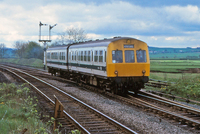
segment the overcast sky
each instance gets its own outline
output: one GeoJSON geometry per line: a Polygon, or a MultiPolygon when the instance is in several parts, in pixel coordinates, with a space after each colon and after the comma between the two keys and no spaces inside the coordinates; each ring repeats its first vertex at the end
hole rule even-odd
{"type": "MultiPolygon", "coordinates": [[[[90,39],[97,39],[110,38],[116,36],[121,36],[137,38],[145,42],[150,46],[157,47],[200,47],[200,0],[36,0],[32,1],[28,0],[0,0],[0,43],[4,43],[7,47],[11,47],[17,41],[34,41],[38,42],[39,36],[39,22],[45,23],[50,25],[59,24],[52,29],[52,40],[55,41],[58,35],[70,27],[76,27],[83,28],[88,34],[90,39]]],[[[42,28],[42,35],[48,35],[48,26],[42,28]]]]}

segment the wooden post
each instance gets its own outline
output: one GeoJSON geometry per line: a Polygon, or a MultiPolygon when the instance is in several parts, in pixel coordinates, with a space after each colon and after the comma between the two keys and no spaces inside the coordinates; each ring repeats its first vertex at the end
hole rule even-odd
{"type": "Polygon", "coordinates": [[[54,131],[56,129],[58,124],[57,119],[58,118],[63,118],[63,110],[64,108],[62,104],[54,94],[55,99],[55,103],[54,116],[55,120],[54,123],[54,131]]]}

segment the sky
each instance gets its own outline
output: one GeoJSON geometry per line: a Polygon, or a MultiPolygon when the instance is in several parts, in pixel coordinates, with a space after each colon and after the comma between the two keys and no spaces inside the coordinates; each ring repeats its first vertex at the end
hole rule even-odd
{"type": "MultiPolygon", "coordinates": [[[[39,22],[50,25],[58,24],[51,30],[52,42],[56,41],[61,33],[72,27],[84,29],[90,39],[94,40],[97,39],[111,38],[117,36],[136,38],[145,42],[152,47],[172,47],[177,48],[194,47],[200,47],[200,0],[36,0],[32,1],[28,0],[0,0],[0,43],[4,43],[8,47],[12,48],[16,41],[25,41],[23,42],[33,41],[38,42],[39,38],[39,22]]],[[[41,32],[42,36],[42,39],[47,39],[49,26],[42,26],[41,32]]]]}

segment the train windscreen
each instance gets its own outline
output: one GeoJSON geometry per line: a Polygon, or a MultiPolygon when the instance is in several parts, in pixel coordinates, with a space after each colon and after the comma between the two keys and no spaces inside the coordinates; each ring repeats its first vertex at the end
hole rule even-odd
{"type": "Polygon", "coordinates": [[[123,61],[122,51],[120,50],[116,50],[112,51],[112,62],[115,63],[122,63],[123,61]]]}
{"type": "Polygon", "coordinates": [[[125,50],[125,62],[128,63],[134,63],[135,61],[134,51],[132,50],[125,50]]]}
{"type": "Polygon", "coordinates": [[[137,50],[136,52],[137,58],[137,62],[147,62],[146,57],[146,50],[137,50]]]}

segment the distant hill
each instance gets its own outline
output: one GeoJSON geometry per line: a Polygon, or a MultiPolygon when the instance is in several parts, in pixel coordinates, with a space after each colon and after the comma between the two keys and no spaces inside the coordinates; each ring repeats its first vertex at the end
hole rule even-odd
{"type": "Polygon", "coordinates": [[[200,47],[194,48],[186,47],[188,48],[165,48],[153,47],[149,47],[150,60],[151,59],[183,59],[181,60],[186,59],[192,59],[197,60],[195,59],[200,59],[200,47]]]}
{"type": "Polygon", "coordinates": [[[6,48],[6,51],[4,56],[3,54],[3,58],[16,58],[17,57],[15,53],[15,49],[13,48],[6,48]]]}
{"type": "MultiPolygon", "coordinates": [[[[198,60],[196,59],[200,60],[200,47],[194,48],[186,47],[188,48],[167,48],[151,47],[149,45],[149,49],[150,59],[178,59],[187,60],[185,59],[198,60]]],[[[12,48],[6,48],[6,54],[2,57],[5,58],[16,58],[17,56],[15,52],[16,49],[12,48]]]]}

